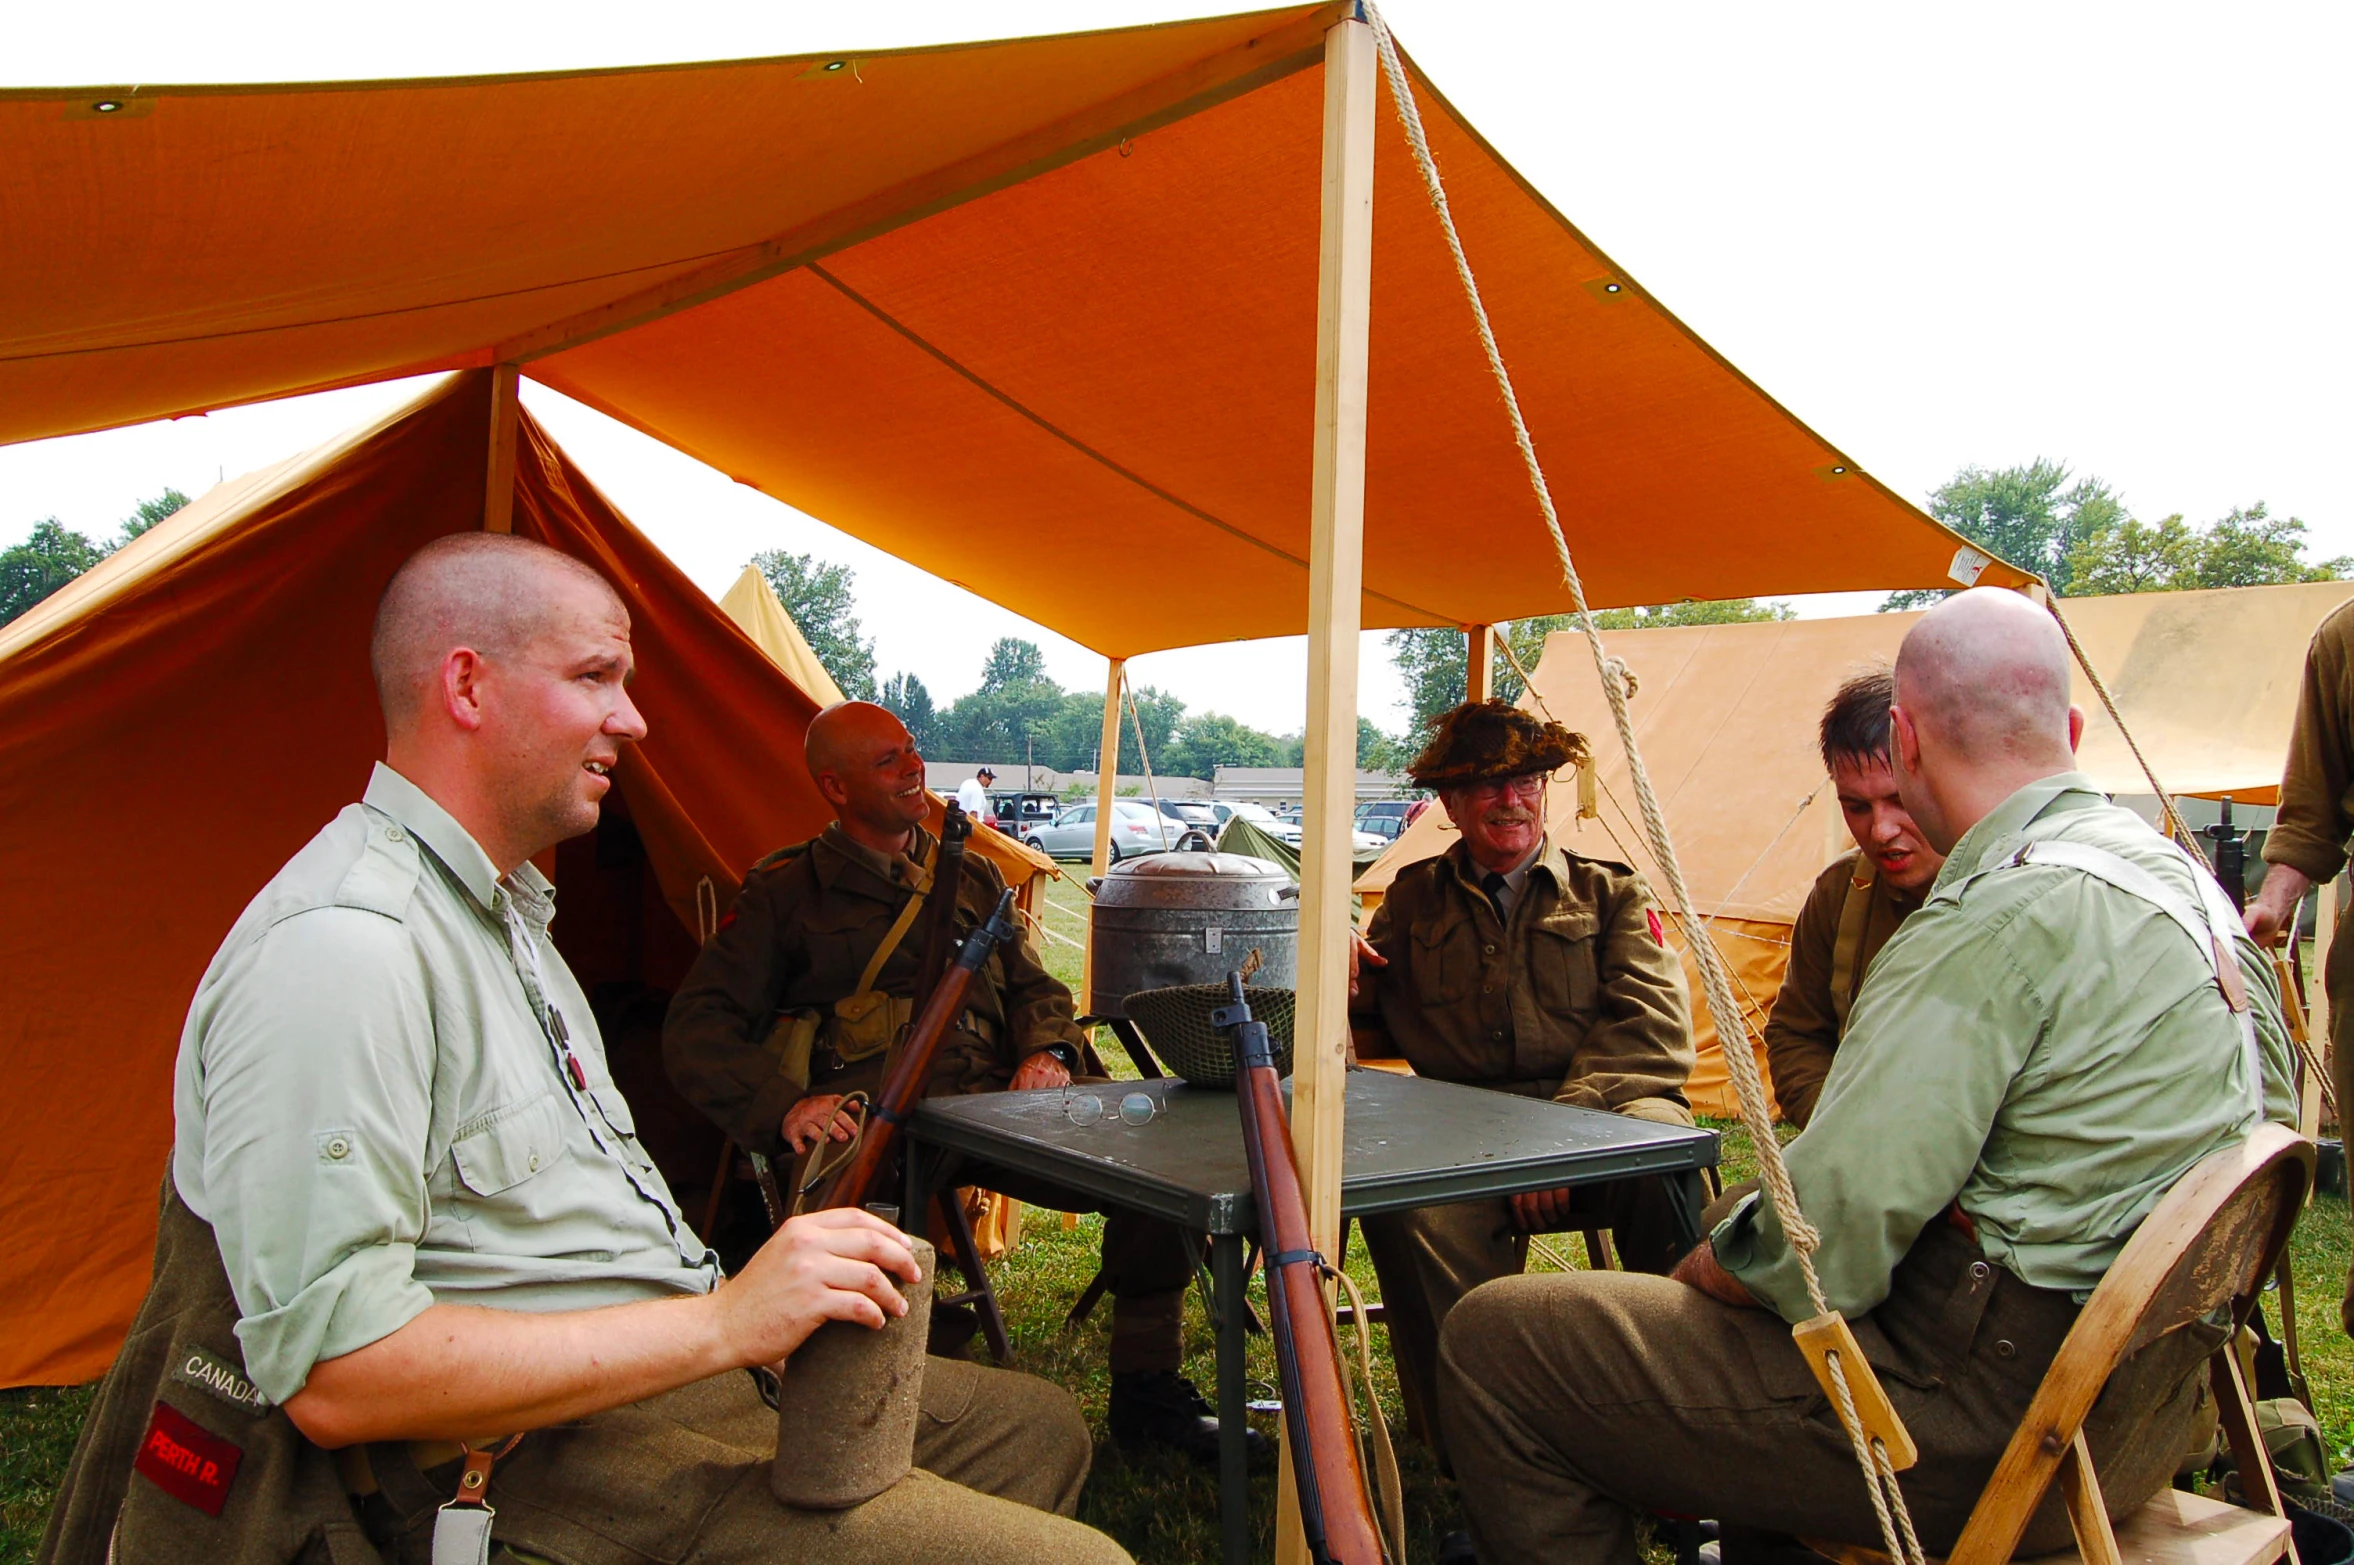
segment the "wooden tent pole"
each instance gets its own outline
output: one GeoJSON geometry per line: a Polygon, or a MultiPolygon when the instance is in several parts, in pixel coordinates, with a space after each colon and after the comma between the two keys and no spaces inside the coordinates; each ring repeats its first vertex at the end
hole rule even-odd
{"type": "Polygon", "coordinates": [[[1476,624],[1465,627],[1467,642],[1467,677],[1466,700],[1476,702],[1485,701],[1493,697],[1493,668],[1497,632],[1492,624],[1476,624]]]}
{"type": "Polygon", "coordinates": [[[519,367],[512,362],[495,365],[491,372],[491,405],[483,530],[498,533],[511,533],[519,406],[519,367]]]}
{"type": "MultiPolygon", "coordinates": [[[[1119,750],[1125,658],[1110,658],[1099,741],[1098,780],[1093,859],[1093,875],[1100,877],[1108,873],[1112,822],[1116,797],[1117,758],[1119,750]]],[[[1093,923],[1090,918],[1087,937],[1089,947],[1085,959],[1088,1013],[1094,1012],[1092,952],[1093,923]]]]}
{"type": "MultiPolygon", "coordinates": [[[[1358,661],[1361,620],[1375,108],[1378,92],[1374,38],[1368,24],[1347,19],[1326,33],[1322,197],[1309,592],[1308,663],[1293,1128],[1314,1246],[1327,1256],[1338,1255],[1345,1080],[1352,831],[1356,772],[1358,661]]],[[[1284,1482],[1279,1503],[1276,1558],[1285,1565],[1302,1565],[1307,1556],[1291,1485],[1284,1482]]]]}

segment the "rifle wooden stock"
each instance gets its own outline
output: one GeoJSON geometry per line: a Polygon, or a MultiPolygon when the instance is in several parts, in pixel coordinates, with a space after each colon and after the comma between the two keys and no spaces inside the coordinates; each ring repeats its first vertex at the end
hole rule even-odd
{"type": "Polygon", "coordinates": [[[955,961],[942,976],[912,1024],[887,1077],[875,1095],[857,1149],[824,1199],[828,1207],[863,1206],[889,1164],[901,1128],[920,1100],[942,1042],[962,1012],[974,975],[998,944],[1014,937],[1013,892],[1004,892],[990,918],[967,938],[955,961]]]}
{"type": "Polygon", "coordinates": [[[919,1009],[924,1006],[947,969],[956,949],[955,916],[962,876],[962,863],[973,824],[957,802],[950,800],[945,808],[931,886],[921,918],[926,930],[913,996],[919,1009]]]}
{"type": "Polygon", "coordinates": [[[1292,1139],[1264,1023],[1251,1021],[1238,974],[1230,979],[1230,1003],[1214,1015],[1216,1026],[1232,1026],[1238,1067],[1236,1091],[1265,1258],[1269,1302],[1287,1431],[1304,1536],[1314,1560],[1339,1565],[1383,1565],[1379,1527],[1369,1504],[1349,1394],[1332,1314],[1321,1280],[1323,1258],[1314,1252],[1292,1139]]]}

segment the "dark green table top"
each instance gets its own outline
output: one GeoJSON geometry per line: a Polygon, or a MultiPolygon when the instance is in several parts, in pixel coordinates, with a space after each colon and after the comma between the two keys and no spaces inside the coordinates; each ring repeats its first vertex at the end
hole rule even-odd
{"type": "MultiPolygon", "coordinates": [[[[1341,1211],[1349,1216],[1711,1166],[1717,1162],[1716,1133],[1662,1124],[1420,1078],[1353,1069],[1347,1075],[1341,1211]]],[[[1061,1089],[927,1099],[912,1120],[909,1134],[922,1145],[1049,1180],[1212,1234],[1250,1234],[1256,1223],[1234,1094],[1163,1079],[1072,1088],[1070,1096],[1094,1095],[1103,1101],[1104,1119],[1086,1127],[1070,1122],[1061,1089]],[[1121,1097],[1136,1090],[1150,1094],[1162,1106],[1151,1122],[1127,1125],[1115,1113],[1121,1097]]]]}

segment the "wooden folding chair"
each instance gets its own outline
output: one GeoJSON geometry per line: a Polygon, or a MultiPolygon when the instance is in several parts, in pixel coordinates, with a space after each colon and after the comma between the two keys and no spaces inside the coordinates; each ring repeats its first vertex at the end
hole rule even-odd
{"type": "MultiPolygon", "coordinates": [[[[2005,1565],[2055,1479],[2061,1484],[2078,1549],[2043,1558],[2103,1565],[2260,1565],[2290,1555],[2290,1529],[2236,1357],[2228,1340],[2209,1358],[2209,1377],[2243,1490],[2257,1510],[2168,1488],[2111,1528],[2082,1427],[2113,1371],[2129,1355],[2228,1306],[2234,1326],[2246,1322],[2284,1250],[2312,1177],[2315,1149],[2286,1127],[2267,1124],[2242,1143],[2210,1155],[2184,1176],[2141,1224],[2079,1315],[1967,1522],[1947,1565],[2005,1565]]],[[[1887,1556],[1865,1548],[1816,1542],[1809,1545],[1850,1565],[1887,1565],[1887,1556]]]]}

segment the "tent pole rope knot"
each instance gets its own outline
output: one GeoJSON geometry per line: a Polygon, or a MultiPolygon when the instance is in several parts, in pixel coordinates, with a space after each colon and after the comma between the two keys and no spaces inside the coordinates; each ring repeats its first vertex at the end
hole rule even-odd
{"type": "MultiPolygon", "coordinates": [[[[1376,3],[1361,0],[1397,116],[1440,225],[1532,489],[1545,524],[1626,756],[1647,836],[1674,902],[1694,924],[1693,903],[1662,811],[1632,729],[1623,661],[1610,657],[1603,645],[1513,384],[1463,245],[1395,42],[1376,3]]],[[[1821,1237],[1800,1210],[1770,1114],[1761,1073],[1752,1051],[1734,1046],[1722,1051],[1758,1155],[1762,1183],[1784,1230],[1817,1318],[1832,1314],[1812,1259],[1821,1237]]],[[[1841,1360],[1832,1354],[1825,1378],[1855,1451],[1888,1554],[1910,1565],[1926,1565],[1887,1452],[1865,1432],[1841,1360]]],[[[1703,980],[1703,997],[1721,1038],[1744,1036],[1730,978],[1712,940],[1702,938],[1690,946],[1703,980]]]]}

